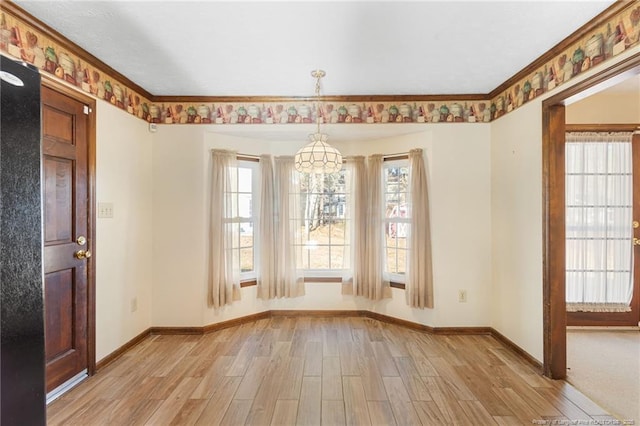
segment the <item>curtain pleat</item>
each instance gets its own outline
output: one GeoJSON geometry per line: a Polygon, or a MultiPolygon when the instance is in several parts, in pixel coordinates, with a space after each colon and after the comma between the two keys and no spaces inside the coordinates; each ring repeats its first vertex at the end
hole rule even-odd
{"type": "MultiPolygon", "coordinates": [[[[384,278],[385,260],[384,208],[383,167],[383,156],[376,154],[368,157],[366,167],[366,178],[364,187],[366,195],[366,208],[363,257],[365,262],[360,283],[355,289],[355,294],[374,300],[379,300],[386,297],[391,297],[389,281],[384,278]]],[[[362,220],[362,217],[354,217],[354,220],[362,220]]]]}
{"type": "Polygon", "coordinates": [[[299,194],[298,186],[299,178],[294,166],[294,157],[290,156],[275,157],[275,177],[274,194],[275,198],[274,207],[276,245],[275,258],[275,291],[271,297],[295,297],[303,295],[305,291],[304,282],[301,272],[298,268],[294,243],[299,222],[299,194]]]}
{"type": "Polygon", "coordinates": [[[271,299],[276,297],[276,287],[277,279],[276,268],[277,246],[277,234],[275,212],[275,206],[274,173],[271,155],[262,155],[260,158],[260,202],[259,225],[259,271],[257,280],[258,290],[258,296],[263,299],[271,299]]]}
{"type": "Polygon", "coordinates": [[[409,153],[409,214],[410,220],[408,244],[409,249],[407,267],[407,276],[405,286],[407,302],[413,308],[433,308],[434,304],[433,289],[431,243],[427,178],[422,149],[412,149],[409,153]]]}
{"type": "Polygon", "coordinates": [[[240,298],[239,285],[239,270],[233,265],[239,265],[239,259],[234,259],[237,255],[237,250],[233,250],[234,235],[239,231],[234,220],[237,216],[237,204],[234,199],[233,192],[237,192],[236,153],[224,150],[212,150],[212,155],[209,239],[208,304],[215,308],[219,308],[240,298]]]}

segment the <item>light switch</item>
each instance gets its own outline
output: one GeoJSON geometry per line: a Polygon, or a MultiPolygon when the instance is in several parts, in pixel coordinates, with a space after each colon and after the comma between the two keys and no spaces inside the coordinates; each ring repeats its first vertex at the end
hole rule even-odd
{"type": "Polygon", "coordinates": [[[113,203],[98,203],[98,218],[113,218],[114,210],[114,208],[113,203]]]}

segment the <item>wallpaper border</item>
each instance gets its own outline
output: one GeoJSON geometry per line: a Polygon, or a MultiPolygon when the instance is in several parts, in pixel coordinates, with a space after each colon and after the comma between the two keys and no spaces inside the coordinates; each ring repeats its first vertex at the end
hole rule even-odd
{"type": "Polygon", "coordinates": [[[640,2],[618,2],[611,6],[489,94],[455,95],[344,96],[322,98],[317,112],[313,98],[277,97],[154,96],[100,60],[76,45],[10,1],[0,3],[0,51],[11,57],[33,64],[43,72],[79,90],[151,123],[174,124],[292,124],[316,122],[319,115],[322,122],[352,124],[399,123],[487,123],[515,110],[530,101],[565,84],[589,69],[601,66],[640,42],[640,2]]]}

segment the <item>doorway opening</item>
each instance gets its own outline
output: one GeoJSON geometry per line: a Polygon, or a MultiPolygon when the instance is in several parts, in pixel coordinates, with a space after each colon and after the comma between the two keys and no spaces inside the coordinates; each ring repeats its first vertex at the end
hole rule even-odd
{"type": "MultiPolygon", "coordinates": [[[[543,296],[544,357],[543,362],[544,375],[554,379],[566,379],[567,358],[566,331],[567,324],[566,283],[566,252],[565,243],[566,229],[565,206],[565,146],[567,126],[565,120],[566,115],[565,106],[571,104],[603,90],[633,76],[640,74],[640,54],[635,54],[565,90],[543,101],[542,105],[543,129],[543,296]]],[[[640,256],[638,249],[634,247],[636,267],[640,256]]]]}

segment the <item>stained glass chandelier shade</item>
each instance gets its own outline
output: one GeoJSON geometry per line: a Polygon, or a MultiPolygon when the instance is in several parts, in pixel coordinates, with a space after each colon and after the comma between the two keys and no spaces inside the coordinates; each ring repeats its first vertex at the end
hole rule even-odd
{"type": "MultiPolygon", "coordinates": [[[[338,150],[327,143],[328,135],[320,132],[320,119],[318,106],[316,103],[317,119],[317,132],[309,135],[310,142],[296,153],[295,158],[295,167],[299,172],[306,173],[333,173],[342,169],[342,155],[338,150]]],[[[321,70],[314,70],[311,74],[316,80],[316,95],[319,99],[320,80],[326,73],[321,70]]]]}

